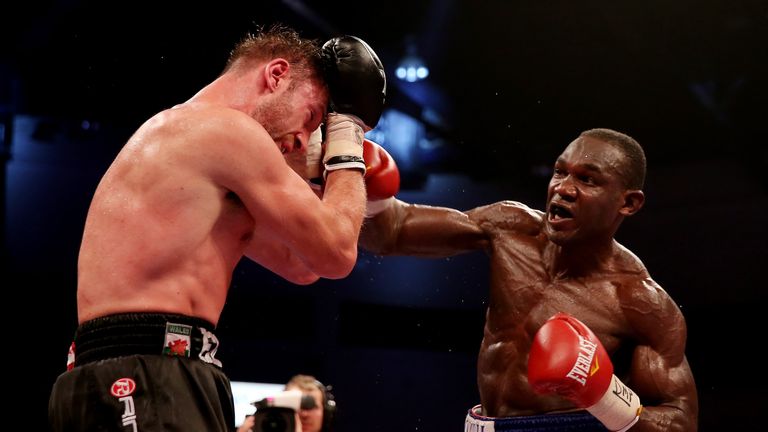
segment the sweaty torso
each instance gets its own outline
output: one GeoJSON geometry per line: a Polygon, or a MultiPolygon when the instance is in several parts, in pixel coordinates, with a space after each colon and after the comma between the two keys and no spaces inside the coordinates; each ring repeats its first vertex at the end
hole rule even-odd
{"type": "Polygon", "coordinates": [[[103,315],[122,312],[154,312],[177,313],[203,318],[215,324],[223,308],[233,269],[240,259],[254,229],[254,221],[235,194],[219,186],[204,173],[204,158],[215,158],[218,151],[225,151],[223,143],[212,142],[209,147],[190,149],[184,145],[190,141],[190,122],[200,121],[200,113],[188,117],[189,108],[183,106],[160,113],[141,127],[127,143],[104,176],[96,191],[88,214],[81,246],[78,267],[78,314],[80,322],[103,315]]]}
{"type": "Polygon", "coordinates": [[[527,359],[534,334],[547,319],[558,312],[566,312],[578,318],[593,330],[615,361],[616,375],[620,376],[628,367],[633,335],[622,311],[621,298],[628,298],[624,290],[647,276],[647,272],[633,255],[618,245],[615,259],[601,270],[577,277],[550,275],[548,249],[551,245],[542,232],[542,214],[516,203],[503,202],[489,206],[471,217],[479,223],[489,240],[488,244],[491,263],[491,288],[483,339],[478,359],[478,386],[485,415],[498,417],[539,413],[573,409],[567,400],[557,397],[542,397],[532,392],[527,381],[527,359]]]}

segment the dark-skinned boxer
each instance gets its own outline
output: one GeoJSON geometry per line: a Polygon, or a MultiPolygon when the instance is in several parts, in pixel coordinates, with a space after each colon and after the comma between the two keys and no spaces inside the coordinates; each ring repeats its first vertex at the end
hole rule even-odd
{"type": "Polygon", "coordinates": [[[548,188],[546,209],[539,211],[517,202],[504,201],[466,211],[406,203],[391,197],[368,203],[369,217],[363,224],[360,245],[378,254],[441,257],[482,249],[490,256],[490,295],[478,364],[478,384],[481,404],[468,411],[464,431],[597,431],[612,430],[653,431],[697,431],[698,404],[695,381],[685,355],[687,331],[684,317],[674,301],[651,277],[640,259],[613,238],[623,220],[640,210],[644,202],[645,155],[640,145],[630,136],[608,129],[591,129],[580,134],[557,159],[548,188]]]}

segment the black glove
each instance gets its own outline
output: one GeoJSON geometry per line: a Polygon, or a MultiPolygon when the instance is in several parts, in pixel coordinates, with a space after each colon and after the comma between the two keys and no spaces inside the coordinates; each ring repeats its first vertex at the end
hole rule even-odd
{"type": "Polygon", "coordinates": [[[376,126],[382,113],[386,96],[386,80],[384,68],[376,53],[362,40],[353,36],[339,36],[331,39],[324,44],[322,48],[326,62],[326,78],[330,92],[330,107],[329,111],[357,116],[369,130],[376,126]]]}

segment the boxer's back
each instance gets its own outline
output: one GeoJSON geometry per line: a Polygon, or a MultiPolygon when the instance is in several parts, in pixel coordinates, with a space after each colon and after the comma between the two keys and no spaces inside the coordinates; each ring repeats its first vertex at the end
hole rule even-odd
{"type": "Polygon", "coordinates": [[[185,146],[194,141],[192,123],[203,113],[189,111],[201,109],[181,106],[158,114],[142,126],[129,140],[103,178],[93,198],[85,226],[78,266],[78,313],[80,322],[110,313],[150,311],[177,313],[204,318],[216,324],[224,303],[233,268],[241,257],[254,223],[236,196],[214,183],[201,167],[225,144],[212,141],[209,148],[191,150],[185,146]]]}

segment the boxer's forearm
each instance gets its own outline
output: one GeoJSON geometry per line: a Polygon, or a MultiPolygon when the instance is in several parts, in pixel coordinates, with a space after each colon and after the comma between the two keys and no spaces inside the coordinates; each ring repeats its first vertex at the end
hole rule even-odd
{"type": "Polygon", "coordinates": [[[469,219],[465,213],[450,208],[411,204],[396,200],[392,205],[372,218],[366,219],[360,239],[361,246],[370,251],[384,255],[409,255],[429,257],[445,257],[484,248],[487,244],[487,239],[485,234],[476,223],[469,219]]]}
{"type": "Polygon", "coordinates": [[[630,432],[697,432],[697,423],[696,418],[691,418],[690,410],[686,410],[676,406],[645,406],[637,424],[630,429],[630,432]]]}

